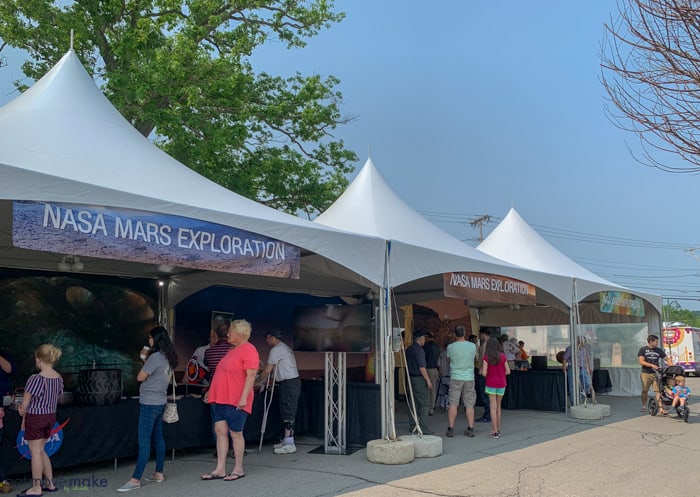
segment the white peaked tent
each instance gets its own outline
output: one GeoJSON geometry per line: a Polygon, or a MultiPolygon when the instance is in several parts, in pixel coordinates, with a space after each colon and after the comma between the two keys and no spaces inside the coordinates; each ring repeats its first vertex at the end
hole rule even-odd
{"type": "MultiPolygon", "coordinates": [[[[567,279],[559,276],[539,273],[515,266],[479,252],[429,222],[401,199],[388,185],[378,172],[372,161],[368,159],[356,178],[336,202],[317,218],[315,222],[358,233],[380,237],[387,241],[386,276],[381,298],[380,317],[382,339],[380,345],[381,375],[383,409],[393,414],[393,399],[391,384],[393,376],[393,358],[390,345],[391,311],[391,292],[398,304],[413,303],[443,297],[443,273],[454,272],[477,272],[506,276],[528,282],[544,290],[537,293],[538,301],[563,308],[563,304],[547,291],[546,285],[559,289],[571,289],[567,279]]],[[[387,423],[383,428],[383,435],[392,438],[395,432],[390,416],[382,416],[387,423]]],[[[470,306],[483,304],[470,301],[470,306]]]]}
{"type": "Polygon", "coordinates": [[[279,212],[238,195],[204,178],[169,156],[141,135],[124,119],[99,90],[76,56],[72,49],[40,80],[27,91],[0,109],[0,267],[55,270],[61,258],[58,254],[20,249],[12,246],[12,200],[105,206],[176,215],[237,228],[301,247],[301,275],[298,280],[189,270],[146,264],[84,257],[85,273],[147,277],[170,277],[169,291],[172,305],[197,289],[216,284],[227,284],[286,291],[303,291],[320,295],[364,295],[369,288],[378,288],[384,276],[382,240],[346,233],[279,212]]]}
{"type": "MultiPolygon", "coordinates": [[[[546,241],[519,215],[515,209],[511,209],[507,215],[484,241],[477,247],[479,251],[510,263],[545,273],[568,277],[570,281],[575,282],[576,292],[580,309],[581,322],[593,323],[606,322],[634,322],[635,318],[599,312],[599,291],[619,291],[631,293],[642,298],[645,302],[645,317],[637,320],[648,322],[651,330],[660,329],[660,318],[662,307],[662,300],[660,296],[643,293],[625,288],[600,277],[574,262],[546,241]]],[[[569,295],[574,295],[570,290],[569,295]]]]}
{"type": "Polygon", "coordinates": [[[512,277],[543,287],[544,279],[548,279],[552,287],[566,286],[565,280],[557,276],[546,275],[527,270],[478,251],[431,223],[400,198],[389,186],[369,158],[354,180],[342,195],[316,219],[316,223],[352,232],[381,238],[390,242],[390,252],[387,285],[397,293],[397,300],[402,301],[402,292],[411,293],[410,301],[415,302],[424,297],[435,297],[435,291],[442,292],[442,274],[447,272],[466,271],[475,271],[512,277]]]}

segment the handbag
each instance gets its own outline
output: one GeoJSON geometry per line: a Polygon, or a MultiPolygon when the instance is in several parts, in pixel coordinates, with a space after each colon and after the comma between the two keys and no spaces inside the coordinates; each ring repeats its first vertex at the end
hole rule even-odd
{"type": "Polygon", "coordinates": [[[166,402],[165,409],[163,413],[163,421],[166,423],[174,423],[179,421],[179,418],[177,406],[175,398],[175,385],[174,374],[172,374],[171,378],[173,394],[172,395],[172,402],[166,402]]]}

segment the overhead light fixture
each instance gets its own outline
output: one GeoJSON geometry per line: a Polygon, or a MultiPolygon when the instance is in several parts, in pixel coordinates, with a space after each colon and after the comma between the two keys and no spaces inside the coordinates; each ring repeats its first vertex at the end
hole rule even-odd
{"type": "Polygon", "coordinates": [[[58,270],[64,272],[79,272],[84,269],[84,265],[80,259],[77,255],[65,255],[62,259],[57,266],[58,270]]]}
{"type": "Polygon", "coordinates": [[[371,300],[370,301],[374,300],[374,294],[372,290],[370,289],[369,289],[366,295],[367,300],[371,300]]]}

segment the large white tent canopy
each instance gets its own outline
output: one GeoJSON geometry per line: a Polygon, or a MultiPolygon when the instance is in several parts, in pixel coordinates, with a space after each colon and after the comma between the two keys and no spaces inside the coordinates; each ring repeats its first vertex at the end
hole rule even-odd
{"type": "Polygon", "coordinates": [[[662,300],[660,296],[640,292],[623,287],[598,276],[570,259],[549,243],[526,222],[515,209],[511,208],[507,215],[477,248],[481,252],[516,265],[550,274],[564,276],[575,282],[578,301],[580,307],[581,321],[591,323],[604,321],[608,322],[621,321],[628,322],[634,318],[612,314],[603,315],[599,311],[599,292],[608,291],[618,291],[631,293],[645,300],[645,319],[653,329],[660,329],[660,315],[662,308],[662,300]]]}
{"type": "Polygon", "coordinates": [[[431,223],[400,198],[381,176],[371,159],[368,159],[350,186],[315,222],[340,229],[377,237],[391,242],[388,285],[392,288],[399,304],[441,298],[443,289],[442,282],[442,273],[470,271],[500,275],[522,280],[538,287],[538,302],[547,305],[564,309],[570,300],[571,286],[568,278],[529,270],[480,252],[431,223]]]}
{"type": "Polygon", "coordinates": [[[384,278],[383,252],[385,243],[379,239],[347,233],[279,212],[236,194],[204,178],[169,156],[140,134],[124,119],[99,90],[71,49],[41,81],[0,109],[0,266],[55,271],[61,256],[53,253],[20,249],[11,245],[12,201],[19,200],[105,206],[176,215],[233,227],[279,240],[301,248],[301,275],[298,280],[186,270],[182,268],[91,258],[83,258],[86,273],[154,278],[169,277],[171,302],[175,303],[198,289],[215,284],[225,284],[289,291],[303,291],[320,295],[364,295],[368,288],[377,288],[384,278]]]}

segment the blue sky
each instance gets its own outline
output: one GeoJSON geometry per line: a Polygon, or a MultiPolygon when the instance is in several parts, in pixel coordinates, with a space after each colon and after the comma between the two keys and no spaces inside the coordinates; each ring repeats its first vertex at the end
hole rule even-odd
{"type": "MultiPolygon", "coordinates": [[[[370,148],[372,159],[385,179],[405,201],[445,230],[466,241],[479,235],[467,222],[482,213],[502,219],[512,206],[552,244],[594,273],[626,286],[674,298],[684,307],[700,310],[700,299],[700,262],[682,248],[700,246],[694,201],[699,179],[694,175],[675,175],[642,166],[631,157],[627,147],[638,148],[634,136],[615,127],[605,115],[599,55],[605,24],[614,12],[615,2],[579,2],[543,1],[469,2],[454,0],[431,4],[409,0],[338,0],[335,7],[347,13],[345,21],[323,32],[304,49],[288,51],[280,44],[271,44],[253,55],[254,67],[274,74],[315,73],[340,77],[345,113],[357,116],[356,121],[335,131],[360,158],[358,168],[365,162],[370,148]],[[599,242],[584,241],[593,235],[599,242]]],[[[0,105],[12,99],[10,81],[19,75],[17,58],[10,57],[10,66],[0,70],[0,105]]],[[[484,226],[487,235],[494,223],[484,226]]]]}

